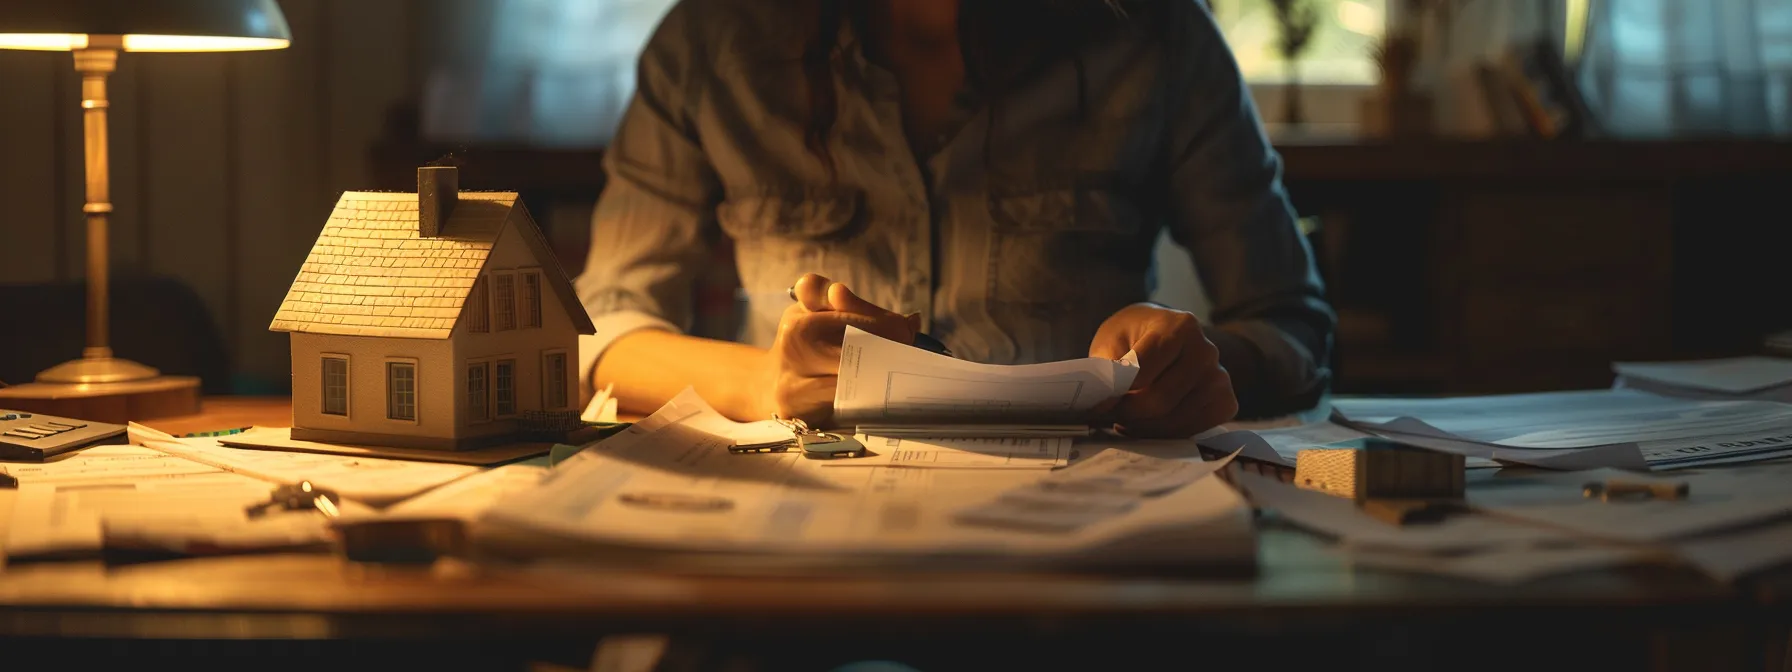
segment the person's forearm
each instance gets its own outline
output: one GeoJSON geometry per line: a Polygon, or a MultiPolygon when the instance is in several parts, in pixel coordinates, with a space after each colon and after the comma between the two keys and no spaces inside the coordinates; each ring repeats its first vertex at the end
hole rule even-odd
{"type": "Polygon", "coordinates": [[[621,412],[643,414],[651,413],[689,386],[718,411],[736,421],[764,420],[769,412],[766,401],[771,383],[766,351],[742,344],[695,337],[645,328],[623,336],[610,345],[597,362],[593,379],[597,388],[614,383],[613,395],[621,412]]]}
{"type": "Polygon", "coordinates": [[[1221,364],[1226,368],[1234,384],[1235,397],[1239,404],[1238,419],[1259,419],[1285,415],[1306,410],[1316,403],[1329,384],[1329,373],[1296,336],[1288,335],[1285,340],[1266,321],[1247,331],[1241,324],[1209,328],[1207,335],[1219,350],[1221,364]]]}

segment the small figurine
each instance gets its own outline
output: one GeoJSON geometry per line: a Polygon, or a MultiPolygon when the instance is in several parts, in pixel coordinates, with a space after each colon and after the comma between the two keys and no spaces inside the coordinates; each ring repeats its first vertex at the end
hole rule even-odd
{"type": "Polygon", "coordinates": [[[291,333],[294,440],[447,450],[487,447],[578,428],[578,336],[596,330],[543,235],[515,192],[460,192],[456,167],[425,167],[418,170],[419,193],[344,192],[272,322],[270,330],[291,333]]]}

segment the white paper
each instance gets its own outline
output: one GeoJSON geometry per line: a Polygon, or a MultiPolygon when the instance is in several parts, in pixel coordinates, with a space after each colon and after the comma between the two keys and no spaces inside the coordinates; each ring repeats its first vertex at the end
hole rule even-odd
{"type": "Polygon", "coordinates": [[[1680,387],[1736,395],[1743,395],[1771,388],[1792,384],[1792,359],[1757,356],[1672,362],[1620,362],[1613,365],[1614,372],[1627,378],[1680,387]]]}
{"type": "Polygon", "coordinates": [[[475,520],[503,496],[525,491],[538,486],[549,470],[540,466],[521,464],[511,464],[485,470],[473,475],[465,477],[378,511],[368,511],[360,515],[344,514],[339,520],[346,523],[367,519],[392,520],[456,520],[467,522],[475,520]]]}
{"type": "Polygon", "coordinates": [[[1137,374],[1136,354],[1130,353],[1119,361],[1093,358],[1017,366],[982,364],[940,355],[885,339],[849,326],[844,337],[834,404],[836,424],[847,426],[862,424],[950,424],[963,423],[1060,424],[1077,419],[1098,404],[1126,393],[1137,374]]]}
{"type": "Polygon", "coordinates": [[[1370,568],[1449,576],[1491,583],[1513,585],[1558,574],[1636,563],[1653,559],[1660,555],[1646,549],[1618,546],[1573,546],[1569,547],[1525,547],[1493,549],[1459,555],[1448,555],[1356,549],[1346,552],[1349,562],[1370,568]]]}
{"type": "Polygon", "coordinates": [[[907,438],[978,438],[1087,437],[1093,435],[1093,429],[1087,424],[1065,425],[1015,425],[993,424],[967,425],[862,425],[854,426],[853,433],[882,437],[907,438]]]}
{"type": "Polygon", "coordinates": [[[1475,514],[1452,516],[1433,524],[1399,526],[1384,522],[1361,511],[1352,500],[1304,489],[1273,479],[1235,470],[1231,476],[1257,507],[1275,510],[1296,525],[1337,538],[1346,545],[1358,548],[1428,552],[1464,551],[1500,547],[1571,543],[1575,539],[1568,534],[1541,526],[1513,522],[1475,514]]]}
{"type": "Polygon", "coordinates": [[[390,505],[481,470],[478,466],[322,454],[239,449],[218,445],[215,438],[160,439],[144,438],[143,446],[228,471],[283,484],[295,484],[306,480],[322,488],[334,491],[343,497],[377,507],[390,505]]]}
{"type": "Polygon", "coordinates": [[[1106,448],[1072,466],[1048,474],[1038,482],[1044,488],[1074,492],[1115,492],[1133,496],[1149,496],[1168,492],[1211,474],[1230,462],[1231,456],[1220,460],[1208,461],[1160,458],[1116,448],[1106,448]]]}
{"type": "Polygon", "coordinates": [[[597,391],[581,415],[581,421],[597,423],[617,423],[617,400],[612,396],[614,385],[610,384],[597,391]]]}
{"type": "Polygon", "coordinates": [[[1646,476],[1610,469],[1558,474],[1543,474],[1495,480],[1469,491],[1467,500],[1474,507],[1507,519],[1528,521],[1575,533],[1578,537],[1626,542],[1660,542],[1792,516],[1792,484],[1768,475],[1750,476],[1745,473],[1725,473],[1646,476]],[[1681,500],[1604,501],[1583,496],[1583,485],[1612,479],[1641,482],[1687,483],[1689,496],[1681,500]]]}
{"type": "Polygon", "coordinates": [[[87,481],[105,479],[151,479],[203,473],[217,473],[219,469],[141,446],[127,445],[105,445],[91,447],[41,463],[0,463],[0,471],[16,478],[23,484],[43,484],[72,481],[87,481]]]}
{"type": "Polygon", "coordinates": [[[996,469],[1024,469],[1047,470],[1067,464],[1073,441],[1067,437],[1045,438],[935,438],[921,439],[859,435],[855,437],[873,454],[867,457],[821,461],[822,467],[857,468],[880,466],[894,466],[924,468],[996,469]]]}
{"type": "Polygon", "coordinates": [[[1783,522],[1748,529],[1699,537],[1678,543],[1673,547],[1676,554],[1714,578],[1728,582],[1754,572],[1772,568],[1792,562],[1792,522],[1783,522]]]}
{"type": "MultiPolygon", "coordinates": [[[[179,551],[182,543],[210,542],[218,545],[251,546],[266,544],[268,525],[257,525],[246,516],[246,507],[268,500],[275,485],[253,478],[214,470],[208,473],[190,473],[154,478],[101,478],[87,481],[65,480],[48,483],[21,484],[15,499],[5,545],[7,555],[15,557],[98,552],[110,537],[157,541],[157,546],[179,551]]],[[[311,523],[313,539],[324,533],[321,524],[311,523]]]]}
{"type": "Polygon", "coordinates": [[[720,438],[668,419],[679,411],[661,408],[667,417],[651,417],[561,463],[538,486],[502,497],[476,525],[486,543],[525,544],[530,534],[610,548],[811,557],[827,560],[935,556],[1002,558],[1009,562],[1064,561],[1068,558],[1144,564],[1174,558],[1185,562],[1253,554],[1248,510],[1236,493],[1218,479],[1199,479],[1160,497],[1143,499],[1134,511],[1067,533],[991,528],[957,522],[954,513],[1038,481],[1044,471],[924,469],[889,466],[832,470],[790,453],[732,454],[720,438]],[[1096,553],[1103,546],[1126,552],[1096,553]]]}
{"type": "MultiPolygon", "coordinates": [[[[1596,390],[1436,399],[1339,399],[1333,407],[1354,425],[1371,431],[1470,442],[1495,447],[1530,449],[1598,448],[1608,452],[1604,460],[1576,462],[1570,469],[1597,466],[1629,467],[1616,462],[1632,451],[1655,468],[1682,468],[1702,463],[1746,457],[1761,459],[1792,454],[1792,405],[1758,401],[1713,401],[1669,398],[1633,390],[1596,390]]],[[[1508,449],[1493,456],[1503,459],[1543,459],[1552,454],[1508,449]]]]}

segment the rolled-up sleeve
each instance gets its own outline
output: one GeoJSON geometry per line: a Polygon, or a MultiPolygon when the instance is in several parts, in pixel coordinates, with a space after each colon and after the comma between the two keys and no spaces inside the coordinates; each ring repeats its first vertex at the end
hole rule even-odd
{"type": "Polygon", "coordinates": [[[1167,219],[1173,238],[1189,251],[1213,307],[1210,337],[1220,349],[1222,362],[1232,374],[1241,417],[1261,417],[1300,411],[1316,403],[1331,381],[1327,365],[1336,321],[1307,243],[1281,181],[1281,161],[1265,135],[1234,58],[1207,10],[1192,2],[1178,26],[1184,34],[1171,43],[1181,53],[1168,64],[1178,94],[1167,127],[1167,219]]]}
{"type": "Polygon", "coordinates": [[[584,270],[574,281],[582,302],[597,328],[595,335],[580,337],[581,381],[588,386],[596,362],[616,339],[639,329],[688,330],[692,317],[692,287],[701,261],[715,238],[714,211],[720,191],[716,177],[699,143],[695,112],[701,105],[702,42],[683,2],[670,9],[645,47],[638,66],[636,89],[604,158],[607,181],[592,218],[589,252],[584,270]]]}

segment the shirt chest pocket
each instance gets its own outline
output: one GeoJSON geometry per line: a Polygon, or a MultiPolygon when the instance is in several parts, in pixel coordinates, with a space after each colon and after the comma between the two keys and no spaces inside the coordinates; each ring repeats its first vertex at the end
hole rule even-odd
{"type": "Polygon", "coordinates": [[[718,207],[717,214],[720,227],[739,244],[780,241],[795,243],[807,242],[822,243],[850,238],[860,227],[863,197],[860,192],[849,190],[815,191],[799,195],[763,194],[731,196],[718,207]]]}
{"type": "Polygon", "coordinates": [[[1095,234],[1087,237],[1101,238],[1103,234],[1125,238],[1136,234],[1141,227],[1139,213],[1132,200],[1118,190],[1098,185],[1038,189],[992,190],[989,199],[989,212],[994,227],[999,233],[1010,235],[1043,234],[1095,234]]]}
{"type": "Polygon", "coordinates": [[[1132,197],[1119,189],[1100,184],[992,191],[989,197],[990,234],[989,293],[998,310],[1015,310],[1046,321],[1068,320],[1121,297],[1137,293],[1155,241],[1156,228],[1146,226],[1146,219],[1132,197]]]}

